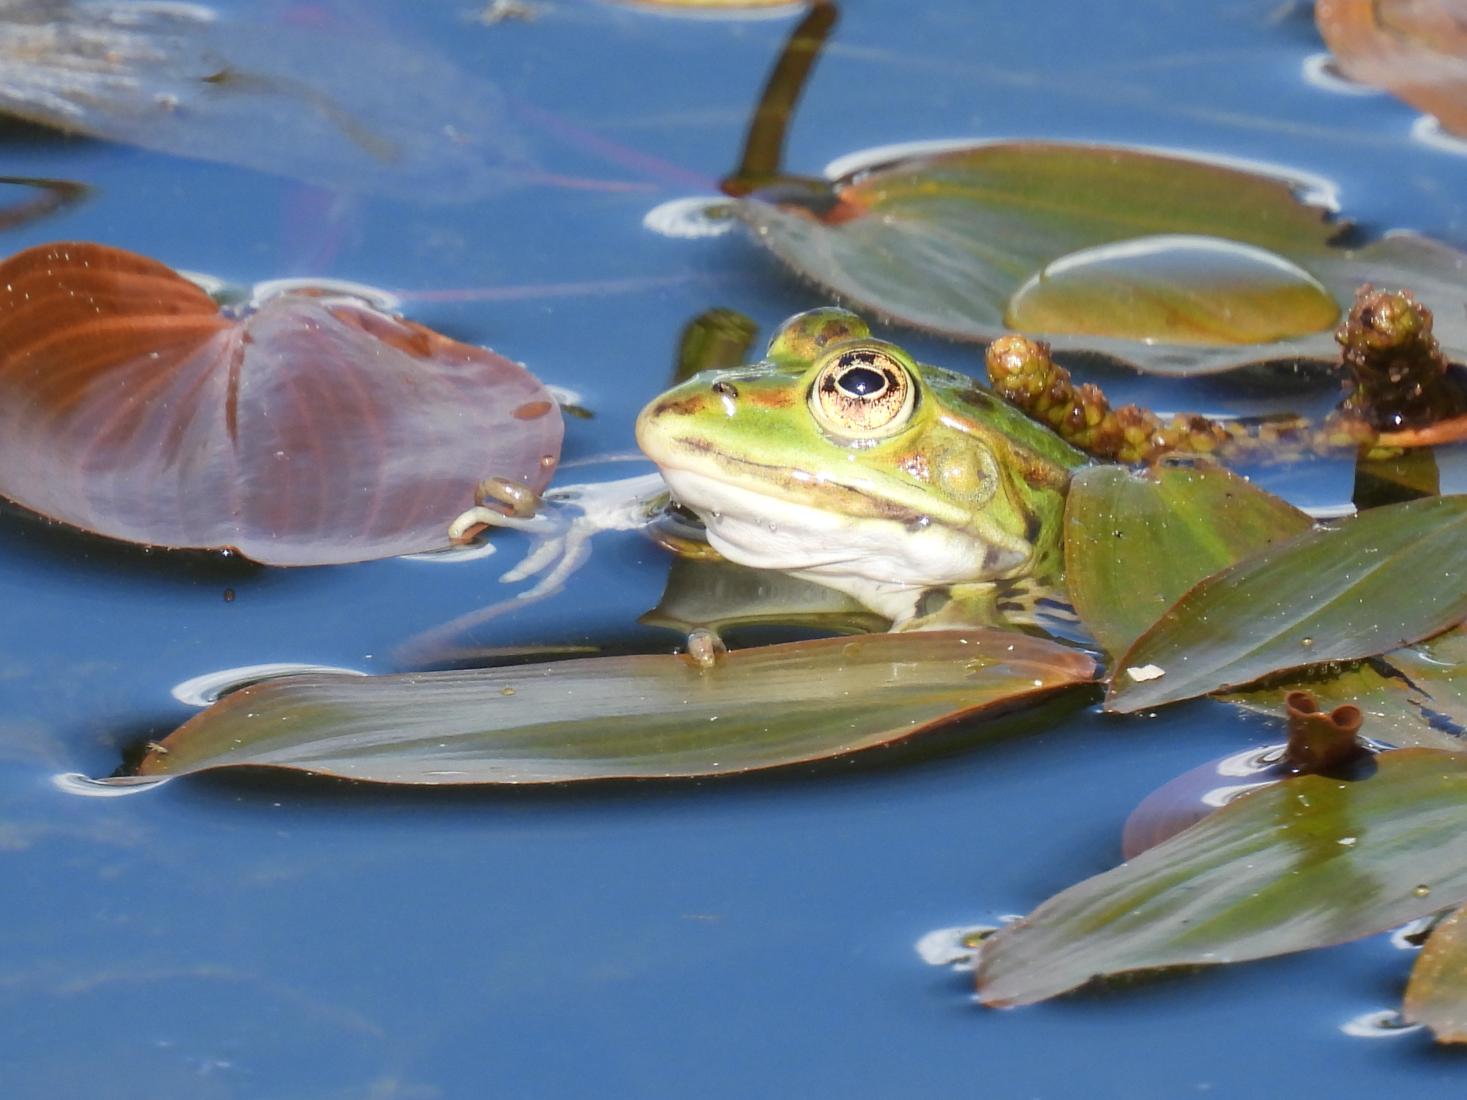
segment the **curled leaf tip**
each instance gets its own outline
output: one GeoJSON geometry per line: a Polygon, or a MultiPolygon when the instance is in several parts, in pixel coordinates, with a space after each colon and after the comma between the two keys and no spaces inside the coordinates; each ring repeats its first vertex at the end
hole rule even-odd
{"type": "Polygon", "coordinates": [[[1363,721],[1363,713],[1356,705],[1344,704],[1326,712],[1321,709],[1315,696],[1305,689],[1289,692],[1285,699],[1289,736],[1284,755],[1287,764],[1295,773],[1310,774],[1334,772],[1370,755],[1371,751],[1357,736],[1363,721]]]}
{"type": "Polygon", "coordinates": [[[1397,429],[1418,427],[1467,412],[1467,395],[1448,371],[1448,363],[1433,333],[1433,312],[1406,290],[1390,291],[1378,290],[1368,284],[1358,289],[1353,307],[1334,337],[1341,346],[1347,396],[1341,412],[1357,416],[1375,429],[1397,429]]]}

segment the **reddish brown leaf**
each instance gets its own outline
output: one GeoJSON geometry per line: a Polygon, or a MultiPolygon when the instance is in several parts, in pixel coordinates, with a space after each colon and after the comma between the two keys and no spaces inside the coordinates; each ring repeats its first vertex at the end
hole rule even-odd
{"type": "Polygon", "coordinates": [[[1467,135],[1467,12],[1449,0],[1319,0],[1315,9],[1318,29],[1344,71],[1355,80],[1385,89],[1420,110],[1435,116],[1444,128],[1456,134],[1467,135]]]}
{"type": "Polygon", "coordinates": [[[268,565],[304,565],[366,560],[443,546],[450,521],[471,504],[477,482],[493,475],[543,489],[558,457],[562,431],[559,409],[543,386],[522,368],[487,350],[460,343],[347,297],[295,292],[270,297],[241,320],[225,316],[205,292],[155,260],[101,245],[66,243],[33,248],[0,264],[0,493],[43,515],[114,538],[167,547],[231,548],[268,565]]]}

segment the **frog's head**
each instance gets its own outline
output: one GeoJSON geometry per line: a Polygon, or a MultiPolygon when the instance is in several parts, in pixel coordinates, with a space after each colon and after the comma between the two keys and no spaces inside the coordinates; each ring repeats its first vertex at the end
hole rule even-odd
{"type": "Polygon", "coordinates": [[[1085,457],[963,375],[917,364],[900,347],[874,338],[859,316],[828,307],[794,317],[774,336],[764,361],[744,368],[705,372],[654,399],[636,422],[639,446],[659,465],[675,499],[703,517],[711,544],[729,559],[749,565],[793,571],[866,597],[871,589],[915,589],[1023,575],[1054,552],[1069,473],[1085,457]]]}

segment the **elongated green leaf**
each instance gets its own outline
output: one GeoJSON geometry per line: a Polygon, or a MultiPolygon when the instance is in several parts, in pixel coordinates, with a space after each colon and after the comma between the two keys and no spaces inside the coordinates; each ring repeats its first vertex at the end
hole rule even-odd
{"type": "Polygon", "coordinates": [[[1113,656],[1122,653],[1183,594],[1202,579],[1266,547],[1306,531],[1313,523],[1304,513],[1219,466],[1164,466],[1136,472],[1112,466],[1081,470],[1072,481],[1065,509],[1066,577],[1073,605],[1092,634],[1113,656]]]}
{"type": "Polygon", "coordinates": [[[1457,751],[1467,750],[1467,634],[1457,628],[1421,644],[1398,649],[1367,661],[1351,663],[1336,670],[1325,667],[1305,670],[1301,674],[1268,680],[1256,687],[1223,696],[1228,701],[1257,712],[1284,717],[1283,698],[1292,690],[1312,691],[1324,711],[1343,705],[1356,705],[1365,715],[1363,728],[1371,738],[1401,747],[1431,747],[1457,751]]]}
{"type": "Polygon", "coordinates": [[[1120,660],[1112,677],[1108,710],[1129,712],[1245,684],[1279,671],[1310,664],[1376,655],[1436,633],[1467,617],[1467,496],[1429,498],[1366,511],[1330,528],[1319,528],[1265,550],[1199,583],[1141,637],[1120,660]]]}
{"type": "Polygon", "coordinates": [[[542,783],[611,778],[666,778],[734,773],[839,755],[901,740],[954,719],[1027,700],[1094,677],[1091,658],[1047,641],[996,631],[963,631],[825,639],[735,651],[705,670],[681,655],[649,655],[585,659],[498,669],[368,678],[322,675],[280,679],[240,689],[178,729],[140,762],[139,775],[166,776],[237,765],[282,767],[376,782],[405,784],[542,783]]]}
{"type": "Polygon", "coordinates": [[[1467,288],[1460,253],[1411,234],[1396,234],[1354,249],[1342,246],[1343,226],[1311,198],[1313,182],[1133,148],[1042,142],[995,142],[901,155],[901,150],[848,159],[849,172],[831,183],[832,203],[816,212],[776,191],[740,200],[736,212],[790,266],[852,303],[913,326],[963,339],[990,340],[1008,327],[1046,337],[1059,348],[1102,350],[1149,370],[1187,375],[1288,356],[1334,360],[1333,322],[1362,282],[1408,286],[1438,315],[1437,335],[1454,359],[1467,353],[1467,323],[1459,306],[1467,288]]]}
{"type": "Polygon", "coordinates": [[[1142,969],[1243,961],[1342,942],[1389,928],[1467,899],[1467,755],[1411,748],[1380,755],[1374,775],[1353,782],[1306,774],[1240,797],[1192,827],[1123,865],[1064,890],[984,944],[977,981],[983,1002],[995,1005],[1034,1003],[1083,985],[1094,977],[1142,969]]]}
{"type": "Polygon", "coordinates": [[[1467,907],[1461,907],[1435,925],[1413,967],[1404,1000],[1403,1010],[1407,1020],[1427,1025],[1440,1043],[1467,1043],[1467,907]]]}

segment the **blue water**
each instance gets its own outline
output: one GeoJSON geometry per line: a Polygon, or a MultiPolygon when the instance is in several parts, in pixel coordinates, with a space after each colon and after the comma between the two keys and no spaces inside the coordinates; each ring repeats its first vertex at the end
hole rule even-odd
{"type": "MultiPolygon", "coordinates": [[[[81,798],[54,785],[58,772],[110,773],[124,747],[163,734],[192,713],[169,688],[203,672],[268,661],[303,661],[390,672],[405,640],[508,593],[497,577],[527,546],[511,534],[491,558],[454,565],[393,561],[330,569],[274,571],[200,555],[150,554],[0,515],[0,898],[0,1096],[154,1098],[943,1096],[1156,1098],[1295,1094],[1435,1096],[1467,1079],[1467,1065],[1417,1033],[1370,1040],[1344,1034],[1346,1020],[1396,1003],[1411,959],[1381,939],[1286,959],[1132,985],[1005,1013],[973,1006],[968,976],[921,963],[913,944],[931,929],[995,921],[1115,862],[1123,817],[1154,786],[1202,761],[1275,736],[1267,725],[1205,702],[1126,722],[1049,713],[1027,734],[934,761],[848,774],[815,768],[748,782],[534,792],[404,793],[290,781],[192,779],[126,798],[81,798]]],[[[477,25],[468,1],[430,4],[246,4],[237,13],[256,22],[311,20],[421,46],[504,93],[508,120],[546,173],[637,188],[526,186],[462,205],[343,193],[260,172],[99,143],[31,136],[4,144],[6,174],[81,179],[98,188],[90,202],[5,236],[5,252],[55,238],[97,239],[240,282],[307,273],[398,289],[413,318],[494,347],[577,394],[596,418],[569,422],[566,461],[629,450],[634,412],[667,381],[680,325],[710,305],[735,306],[766,325],[823,300],[740,236],[678,241],[649,234],[640,220],[658,202],[707,189],[734,164],[748,111],[792,21],[671,20],[588,0],[537,4],[535,21],[477,25]]],[[[833,157],[888,142],[971,135],[1099,139],[1219,153],[1280,164],[1333,180],[1346,213],[1368,227],[1407,227],[1467,245],[1461,157],[1411,140],[1412,112],[1384,96],[1346,97],[1305,83],[1300,63],[1319,48],[1305,5],[1258,1],[1009,4],[850,2],[792,127],[787,168],[812,174],[833,157]]],[[[562,595],[494,620],[471,640],[484,645],[607,643],[665,650],[678,639],[633,623],[659,596],[666,557],[632,534],[608,537],[562,595]]],[[[920,357],[963,367],[973,351],[899,333],[920,357]]],[[[1331,476],[1286,474],[1277,487],[1299,497],[1335,492],[1331,476]]]]}

